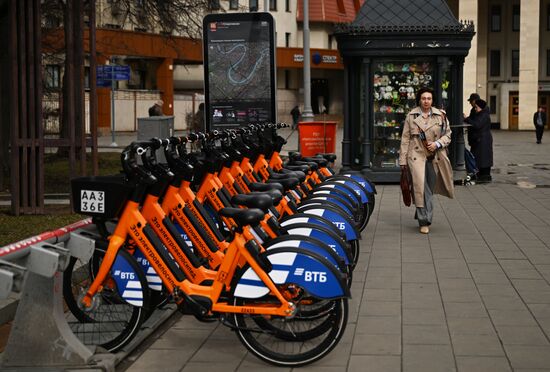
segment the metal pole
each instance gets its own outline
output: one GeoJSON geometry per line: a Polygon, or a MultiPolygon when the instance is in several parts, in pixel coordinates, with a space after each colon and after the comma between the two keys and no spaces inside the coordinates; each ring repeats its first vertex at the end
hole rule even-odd
{"type": "Polygon", "coordinates": [[[310,64],[310,43],[309,20],[309,0],[303,0],[303,11],[304,15],[303,20],[303,47],[304,60],[303,65],[304,87],[304,108],[302,114],[302,121],[313,121],[314,117],[311,106],[311,87],[310,64]]]}
{"type": "Polygon", "coordinates": [[[92,175],[98,175],[98,148],[97,117],[98,119],[97,110],[97,70],[96,37],[96,12],[95,8],[96,4],[96,0],[90,0],[89,5],[89,26],[90,74],[89,110],[92,154],[92,175]]]}
{"type": "Polygon", "coordinates": [[[112,123],[111,127],[112,135],[112,142],[110,146],[113,147],[117,147],[118,145],[116,144],[115,137],[115,102],[114,79],[114,75],[115,61],[113,57],[110,73],[111,73],[111,113],[112,119],[111,117],[112,123]]]}

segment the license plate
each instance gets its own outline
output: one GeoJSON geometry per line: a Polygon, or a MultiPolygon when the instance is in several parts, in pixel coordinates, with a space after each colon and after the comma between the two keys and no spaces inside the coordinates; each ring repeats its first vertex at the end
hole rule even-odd
{"type": "Polygon", "coordinates": [[[87,190],[81,190],[80,203],[80,208],[81,212],[104,213],[105,211],[105,191],[87,190]]]}

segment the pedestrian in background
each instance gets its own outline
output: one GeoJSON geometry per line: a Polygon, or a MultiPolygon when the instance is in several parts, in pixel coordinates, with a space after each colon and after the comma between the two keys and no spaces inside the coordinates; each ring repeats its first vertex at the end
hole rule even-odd
{"type": "MultiPolygon", "coordinates": [[[[200,103],[197,111],[194,115],[189,129],[190,133],[205,132],[205,103],[200,103]]],[[[200,151],[202,145],[200,141],[195,141],[191,143],[191,151],[200,151]]]]}
{"type": "Polygon", "coordinates": [[[164,115],[162,110],[163,104],[164,104],[162,100],[159,100],[155,102],[154,105],[149,108],[148,112],[150,117],[158,116],[162,116],[164,115]]]}
{"type": "Polygon", "coordinates": [[[546,125],[547,121],[547,117],[544,108],[540,106],[537,112],[536,111],[533,118],[533,122],[535,126],[536,134],[536,143],[540,145],[543,136],[544,128],[546,125]]]}
{"type": "Polygon", "coordinates": [[[407,114],[404,124],[400,149],[399,164],[402,172],[410,172],[412,178],[414,203],[416,207],[415,217],[418,221],[421,233],[425,234],[429,233],[429,227],[432,223],[433,213],[433,194],[440,194],[452,198],[454,197],[453,171],[445,148],[451,143],[451,130],[444,113],[433,106],[433,91],[428,88],[420,88],[416,95],[417,106],[407,114]]]}
{"type": "Polygon", "coordinates": [[[491,168],[493,165],[493,150],[492,146],[493,142],[491,131],[491,127],[490,110],[485,100],[477,99],[474,104],[474,108],[476,113],[473,119],[468,121],[471,126],[468,130],[469,145],[476,161],[477,166],[479,170],[477,181],[479,183],[488,183],[492,181],[491,172],[491,168]]]}
{"type": "Polygon", "coordinates": [[[192,123],[191,132],[203,132],[205,131],[204,124],[204,114],[205,116],[204,107],[205,107],[204,103],[200,103],[198,107],[198,111],[195,114],[192,123]]]}
{"type": "MultiPolygon", "coordinates": [[[[471,93],[468,99],[469,104],[470,102],[471,108],[470,112],[468,116],[464,115],[464,122],[470,124],[474,120],[476,115],[475,102],[476,100],[480,99],[480,96],[476,93],[471,93]]],[[[469,130],[468,129],[468,133],[467,137],[468,139],[468,143],[471,147],[471,137],[470,139],[471,134],[469,130]]]]}
{"type": "Polygon", "coordinates": [[[297,104],[291,111],[290,113],[292,117],[293,122],[292,127],[293,130],[296,129],[298,124],[301,113],[297,104]]]}

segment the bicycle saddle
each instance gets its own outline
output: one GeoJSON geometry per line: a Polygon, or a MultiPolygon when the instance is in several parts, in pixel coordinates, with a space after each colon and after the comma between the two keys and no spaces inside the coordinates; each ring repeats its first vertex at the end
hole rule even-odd
{"type": "Polygon", "coordinates": [[[236,195],[231,198],[231,203],[236,205],[245,206],[249,208],[256,208],[260,209],[266,213],[269,209],[269,208],[273,206],[273,200],[271,196],[267,194],[261,193],[252,193],[248,194],[242,194],[236,195]]]}
{"type": "Polygon", "coordinates": [[[310,166],[304,165],[286,164],[283,169],[286,169],[295,172],[301,172],[305,174],[306,173],[310,170],[309,167],[310,166]]]}
{"type": "Polygon", "coordinates": [[[306,177],[306,173],[300,169],[292,170],[283,168],[280,173],[283,174],[290,175],[296,178],[297,178],[302,182],[304,181],[306,177]]]}
{"type": "Polygon", "coordinates": [[[276,189],[272,189],[274,190],[268,190],[260,193],[268,195],[272,198],[273,204],[275,206],[279,204],[279,203],[282,199],[282,192],[276,189]]]}
{"type": "Polygon", "coordinates": [[[283,186],[281,184],[277,183],[272,183],[266,184],[268,183],[251,182],[248,186],[248,188],[252,191],[258,191],[263,192],[272,190],[276,190],[282,193],[285,191],[283,186]]]}
{"type": "Polygon", "coordinates": [[[320,157],[306,157],[302,159],[303,161],[312,162],[316,163],[317,164],[322,167],[324,167],[328,165],[328,160],[320,157]]]}
{"type": "Polygon", "coordinates": [[[315,162],[297,161],[293,161],[291,165],[303,165],[310,166],[308,167],[312,170],[317,170],[319,167],[317,163],[315,162]]]}
{"type": "Polygon", "coordinates": [[[282,179],[291,178],[291,176],[285,174],[279,173],[274,173],[274,172],[270,174],[270,178],[275,179],[282,179]]]}
{"type": "Polygon", "coordinates": [[[273,183],[277,183],[282,185],[285,191],[287,191],[294,188],[299,184],[299,180],[296,178],[286,178],[284,179],[276,179],[278,180],[269,179],[265,182],[272,184],[273,183]]]}
{"type": "Polygon", "coordinates": [[[244,209],[227,207],[222,209],[218,212],[222,216],[232,218],[239,226],[252,225],[256,225],[265,218],[265,214],[262,210],[254,208],[250,209],[244,209]]]}
{"type": "Polygon", "coordinates": [[[319,156],[322,157],[332,163],[333,162],[337,159],[337,155],[332,153],[320,153],[315,156],[319,156]]]}

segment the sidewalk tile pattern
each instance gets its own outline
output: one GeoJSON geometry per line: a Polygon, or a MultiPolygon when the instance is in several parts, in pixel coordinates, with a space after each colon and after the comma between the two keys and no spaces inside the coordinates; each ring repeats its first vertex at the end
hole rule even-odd
{"type": "MultiPolygon", "coordinates": [[[[484,185],[456,186],[456,199],[436,197],[434,222],[428,235],[419,234],[413,218],[414,209],[402,206],[398,185],[378,185],[375,210],[361,242],[361,257],[354,275],[348,325],[343,339],[330,355],[301,371],[375,371],[434,372],[449,371],[550,371],[550,144],[535,145],[534,132],[494,132],[495,161],[493,183],[484,185]],[[525,184],[537,185],[526,189],[525,184]]],[[[143,354],[136,356],[128,371],[286,371],[268,365],[249,355],[230,330],[216,323],[202,324],[185,315],[170,329],[163,334],[143,354]]]]}

